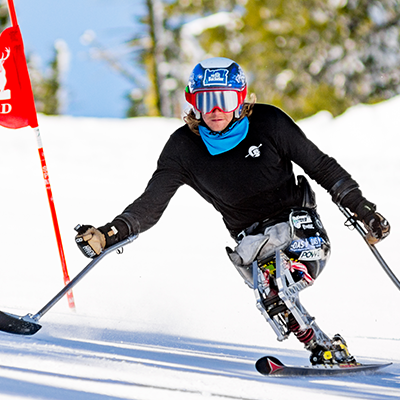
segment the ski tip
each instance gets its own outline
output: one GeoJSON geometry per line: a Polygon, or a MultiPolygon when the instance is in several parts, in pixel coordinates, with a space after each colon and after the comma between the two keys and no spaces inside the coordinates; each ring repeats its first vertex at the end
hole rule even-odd
{"type": "Polygon", "coordinates": [[[37,323],[32,320],[28,320],[29,318],[28,316],[24,317],[21,317],[11,314],[0,311],[0,331],[8,333],[23,335],[32,335],[41,329],[41,325],[37,323]]]}
{"type": "Polygon", "coordinates": [[[279,360],[276,358],[272,356],[266,356],[261,358],[256,362],[255,366],[258,372],[264,375],[272,375],[278,371],[284,368],[284,364],[279,360]]]}

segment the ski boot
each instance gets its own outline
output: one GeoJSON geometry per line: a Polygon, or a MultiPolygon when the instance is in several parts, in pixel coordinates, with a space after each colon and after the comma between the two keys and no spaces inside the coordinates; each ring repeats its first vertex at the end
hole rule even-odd
{"type": "Polygon", "coordinates": [[[311,351],[310,361],[312,365],[316,365],[333,366],[336,364],[358,364],[353,356],[349,352],[345,341],[339,334],[333,335],[333,337],[329,348],[323,347],[317,344],[311,351]]]}

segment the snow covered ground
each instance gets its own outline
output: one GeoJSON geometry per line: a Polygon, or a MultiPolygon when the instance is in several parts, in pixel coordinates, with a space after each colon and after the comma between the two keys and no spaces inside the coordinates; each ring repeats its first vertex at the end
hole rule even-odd
{"type": "MultiPolygon", "coordinates": [[[[262,377],[254,370],[254,360],[266,354],[275,355],[288,364],[308,364],[308,354],[294,337],[280,343],[256,308],[252,291],[246,287],[226,256],[224,247],[234,245],[217,213],[188,187],[180,189],[159,223],[126,248],[122,255],[110,254],[73,289],[77,312],[71,312],[64,298],[41,318],[42,329],[34,336],[26,337],[0,333],[0,399],[90,400],[95,399],[185,399],[337,399],[341,398],[383,400],[400,398],[400,319],[398,309],[400,294],[366,246],[359,234],[344,227],[344,218],[325,191],[314,183],[321,217],[330,235],[333,253],[328,266],[313,287],[301,293],[302,302],[327,334],[341,333],[347,340],[351,352],[362,362],[393,362],[392,366],[375,375],[336,377],[283,379],[262,377]]],[[[70,277],[74,277],[88,262],[75,246],[73,227],[79,223],[99,226],[109,221],[142,192],[153,170],[164,143],[181,121],[173,119],[145,118],[122,120],[38,116],[70,277]]],[[[0,310],[22,315],[38,312],[62,287],[62,274],[33,131],[27,128],[16,131],[0,128],[1,229],[0,234],[0,310]]],[[[377,204],[379,210],[392,224],[392,235],[377,247],[395,274],[400,275],[397,251],[400,221],[398,206],[400,172],[398,112],[400,101],[398,97],[373,106],[356,106],[334,120],[326,111],[300,123],[307,135],[323,150],[336,158],[360,184],[366,197],[377,204]]]]}

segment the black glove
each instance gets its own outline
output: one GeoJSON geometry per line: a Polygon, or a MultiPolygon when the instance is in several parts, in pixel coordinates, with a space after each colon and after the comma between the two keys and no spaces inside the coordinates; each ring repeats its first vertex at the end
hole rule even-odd
{"type": "Polygon", "coordinates": [[[373,245],[377,243],[382,240],[389,235],[390,231],[390,225],[388,221],[379,213],[375,212],[367,215],[362,221],[367,230],[367,234],[366,238],[369,243],[373,245]]]}
{"type": "Polygon", "coordinates": [[[106,245],[106,240],[104,235],[102,232],[90,225],[85,225],[74,228],[78,233],[75,238],[75,241],[79,248],[86,257],[91,258],[95,257],[100,254],[106,245]]]}
{"type": "Polygon", "coordinates": [[[366,239],[369,243],[373,245],[377,243],[382,240],[389,235],[390,231],[390,224],[380,213],[376,212],[376,207],[374,204],[367,201],[365,201],[357,207],[356,213],[357,219],[361,220],[365,227],[367,231],[366,239]]]}

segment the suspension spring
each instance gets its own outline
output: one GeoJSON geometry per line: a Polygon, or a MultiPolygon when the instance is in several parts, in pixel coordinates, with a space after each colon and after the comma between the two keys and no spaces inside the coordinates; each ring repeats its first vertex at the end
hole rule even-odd
{"type": "Polygon", "coordinates": [[[305,330],[300,330],[300,327],[298,323],[292,314],[289,315],[288,325],[288,329],[292,332],[294,333],[294,334],[300,342],[306,344],[310,342],[314,337],[315,335],[313,330],[311,327],[305,330]]]}

